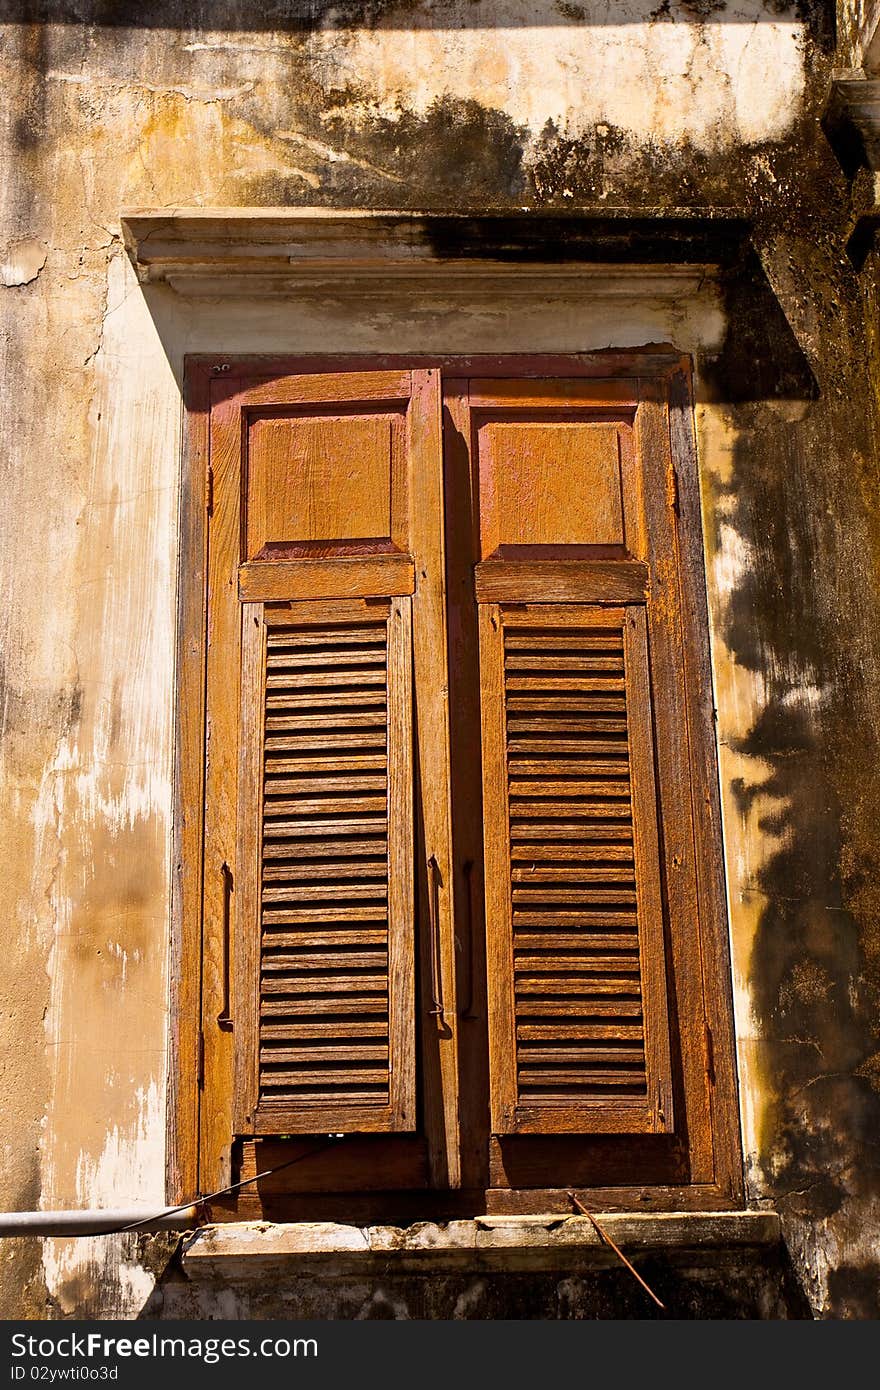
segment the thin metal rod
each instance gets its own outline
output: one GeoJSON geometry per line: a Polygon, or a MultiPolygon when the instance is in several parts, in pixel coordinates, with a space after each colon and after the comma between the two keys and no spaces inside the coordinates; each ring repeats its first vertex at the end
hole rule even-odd
{"type": "Polygon", "coordinates": [[[221,1010],[216,1020],[220,1028],[230,1032],[234,1026],[230,1011],[230,935],[231,901],[233,889],[233,874],[228,864],[224,861],[221,867],[223,886],[222,951],[222,1001],[221,1010]]]}
{"type": "Polygon", "coordinates": [[[436,858],[432,853],[427,862],[429,923],[430,937],[431,990],[432,1007],[429,1011],[430,1015],[437,1017],[440,1024],[444,1023],[444,1009],[442,993],[442,973],[438,899],[441,874],[436,858]]]}
{"type": "MultiPolygon", "coordinates": [[[[325,1141],[283,1163],[202,1196],[196,1205],[203,1212],[209,1209],[209,1204],[216,1198],[232,1194],[244,1187],[258,1182],[267,1177],[274,1175],[326,1150],[343,1139],[346,1135],[339,1133],[327,1135],[325,1141]]],[[[123,1233],[142,1227],[142,1222],[133,1222],[120,1228],[118,1233],[123,1233]]],[[[170,1211],[180,1210],[183,1208],[171,1208],[170,1211]]]]}
{"type": "Polygon", "coordinates": [[[601,1241],[609,1246],[658,1307],[665,1312],[665,1306],[607,1233],[595,1217],[584,1205],[570,1189],[567,1194],[578,1210],[589,1219],[599,1236],[601,1241]]]}

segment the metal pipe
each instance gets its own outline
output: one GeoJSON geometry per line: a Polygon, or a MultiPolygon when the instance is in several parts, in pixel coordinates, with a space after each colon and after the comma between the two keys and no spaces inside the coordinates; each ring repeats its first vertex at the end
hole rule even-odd
{"type": "Polygon", "coordinates": [[[195,1204],[180,1208],[146,1207],[126,1209],[31,1211],[0,1213],[0,1237],[35,1236],[39,1237],[92,1236],[116,1232],[121,1228],[137,1224],[137,1230],[144,1233],[166,1230],[179,1230],[196,1225],[198,1209],[195,1204]]]}

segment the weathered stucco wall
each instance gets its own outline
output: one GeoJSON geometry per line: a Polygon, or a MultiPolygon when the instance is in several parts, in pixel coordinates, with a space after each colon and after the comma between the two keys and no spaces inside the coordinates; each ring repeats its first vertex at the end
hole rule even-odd
{"type": "MultiPolygon", "coordinates": [[[[873,263],[858,272],[846,258],[850,192],[818,125],[832,68],[860,63],[865,7],[829,7],[772,0],[629,0],[620,4],[470,0],[349,6],[345,28],[329,5],[286,3],[152,6],[21,4],[4,1],[0,65],[3,88],[2,433],[6,473],[2,520],[4,801],[1,884],[9,930],[0,984],[0,1085],[6,1119],[0,1205],[12,1209],[163,1200],[177,481],[182,357],[186,351],[348,350],[590,349],[668,340],[697,357],[698,410],[749,1196],[782,1211],[794,1268],[817,1313],[858,1317],[879,1311],[880,958],[877,562],[880,551],[874,429],[877,372],[873,263]],[[298,204],[380,207],[729,206],[754,215],[756,249],[720,287],[688,301],[449,306],[375,306],[359,319],[344,305],[194,307],[165,290],[141,292],[121,245],[118,214],[124,206],[298,204]]],[[[147,1303],[163,1248],[131,1240],[0,1244],[1,1307],[7,1315],[135,1314],[147,1303]]]]}

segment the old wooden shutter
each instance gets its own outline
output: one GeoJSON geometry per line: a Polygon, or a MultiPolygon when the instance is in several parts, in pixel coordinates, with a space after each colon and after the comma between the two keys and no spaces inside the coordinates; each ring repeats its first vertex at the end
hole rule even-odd
{"type": "Polygon", "coordinates": [[[486,860],[493,1036],[493,1126],[497,1132],[662,1131],[668,1121],[669,1053],[644,611],[637,608],[486,604],[482,614],[486,860]]]}
{"type": "Polygon", "coordinates": [[[277,382],[266,388],[266,404],[252,388],[239,425],[244,441],[242,472],[241,659],[236,869],[235,996],[236,1060],[234,1129],[242,1134],[404,1131],[415,1129],[415,941],[413,867],[413,704],[412,603],[414,568],[408,539],[414,423],[411,373],[362,373],[345,376],[286,378],[281,403],[277,382]]]}
{"type": "Polygon", "coordinates": [[[210,383],[205,672],[204,849],[192,895],[202,936],[198,1070],[202,1191],[228,1182],[231,1137],[242,1136],[243,1172],[258,1171],[258,1136],[280,1136],[279,1156],[298,1149],[283,1137],[345,1131],[364,1135],[308,1171],[307,1190],[489,1186],[501,1208],[555,1210],[567,1185],[658,1185],[676,1203],[681,1183],[700,1186],[693,1200],[715,1203],[718,1076],[733,1096],[719,990],[723,914],[702,931],[718,857],[708,759],[692,752],[711,748],[711,698],[697,648],[693,576],[683,588],[677,537],[679,507],[699,533],[694,491],[676,489],[669,446],[675,421],[660,380],[580,378],[536,378],[447,381],[445,534],[438,369],[366,371],[256,360],[202,367],[210,383]]]}
{"type": "Polygon", "coordinates": [[[316,1128],[372,1130],[412,1128],[414,1046],[412,732],[410,599],[402,597],[380,601],[296,602],[283,606],[246,604],[244,610],[243,729],[251,733],[242,749],[239,853],[242,926],[255,917],[257,929],[243,938],[242,997],[252,982],[256,1049],[241,1054],[257,1066],[247,1089],[257,1096],[255,1119],[259,1131],[313,1132],[316,1128]]]}
{"type": "Polygon", "coordinates": [[[587,408],[583,383],[471,383],[472,441],[479,481],[480,562],[475,573],[480,625],[486,903],[492,1129],[497,1134],[660,1133],[672,1126],[672,1094],[647,624],[647,567],[638,556],[638,484],[628,416],[587,408]]]}

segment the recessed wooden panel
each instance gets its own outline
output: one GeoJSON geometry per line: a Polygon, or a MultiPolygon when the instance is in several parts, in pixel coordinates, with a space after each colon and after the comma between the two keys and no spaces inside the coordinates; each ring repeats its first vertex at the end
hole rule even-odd
{"type": "Polygon", "coordinates": [[[569,420],[549,421],[485,421],[478,430],[481,554],[484,559],[502,548],[525,546],[584,546],[623,547],[625,543],[620,451],[616,424],[569,420]]]}
{"type": "Polygon", "coordinates": [[[312,554],[323,545],[336,554],[349,542],[385,542],[390,549],[392,530],[393,415],[376,413],[303,416],[262,417],[251,420],[248,433],[246,557],[281,558],[312,554]]]}

